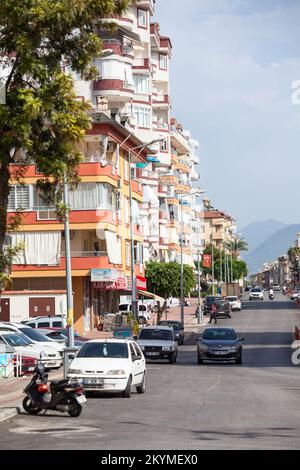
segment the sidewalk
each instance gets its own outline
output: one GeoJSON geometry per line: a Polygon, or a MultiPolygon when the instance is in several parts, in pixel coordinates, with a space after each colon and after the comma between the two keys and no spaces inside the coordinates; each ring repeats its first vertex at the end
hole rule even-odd
{"type": "MultiPolygon", "coordinates": [[[[14,417],[18,413],[22,403],[24,397],[23,390],[30,380],[31,380],[31,376],[24,376],[20,378],[16,378],[0,379],[0,422],[5,421],[14,417]]],[[[58,371],[54,371],[49,373],[49,380],[57,380],[62,378],[63,374],[63,368],[61,367],[58,371]]]]}

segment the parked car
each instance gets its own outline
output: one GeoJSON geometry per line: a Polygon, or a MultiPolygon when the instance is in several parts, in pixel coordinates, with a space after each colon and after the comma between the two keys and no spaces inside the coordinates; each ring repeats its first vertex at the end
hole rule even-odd
{"type": "Polygon", "coordinates": [[[117,392],[122,393],[123,397],[130,398],[132,387],[136,388],[137,393],[145,393],[146,387],[146,365],[144,356],[136,342],[129,339],[98,339],[86,342],[82,347],[72,362],[68,371],[68,378],[76,377],[78,379],[82,379],[84,387],[86,391],[94,391],[117,392]]]}
{"type": "Polygon", "coordinates": [[[61,357],[58,352],[52,349],[45,346],[42,347],[38,345],[36,345],[28,338],[24,335],[15,331],[0,330],[0,344],[4,344],[13,348],[16,353],[23,355],[27,357],[29,356],[40,360],[46,368],[59,368],[62,363],[61,357]]]}
{"type": "MultiPolygon", "coordinates": [[[[138,312],[139,322],[140,324],[144,324],[151,320],[152,318],[151,307],[152,306],[147,303],[138,302],[138,312]]],[[[131,303],[123,303],[119,305],[119,313],[124,314],[128,314],[126,313],[132,312],[132,307],[131,303]]]]}
{"type": "Polygon", "coordinates": [[[281,286],[278,284],[272,284],[273,291],[281,291],[281,286]]]}
{"type": "MultiPolygon", "coordinates": [[[[68,333],[67,329],[63,328],[38,328],[37,331],[38,331],[47,337],[55,341],[63,344],[67,344],[68,340],[68,333]]],[[[80,347],[89,339],[79,335],[77,332],[74,332],[74,344],[76,347],[80,347]]]]}
{"type": "Polygon", "coordinates": [[[37,358],[30,356],[22,355],[21,359],[21,363],[19,360],[19,357],[16,353],[14,356],[14,375],[15,377],[34,374],[33,373],[38,364],[38,358],[37,358]]]}
{"type": "Polygon", "coordinates": [[[174,332],[175,339],[178,343],[179,345],[183,345],[184,341],[184,327],[183,327],[181,322],[174,320],[161,320],[158,324],[158,326],[167,326],[173,328],[174,332]]]}
{"type": "Polygon", "coordinates": [[[214,304],[216,307],[216,317],[224,317],[231,318],[231,307],[229,302],[225,300],[219,299],[217,299],[214,303],[214,304]]]}
{"type": "Polygon", "coordinates": [[[238,364],[242,364],[242,346],[241,342],[244,341],[244,338],[239,338],[234,329],[230,328],[217,327],[215,328],[208,328],[204,330],[202,337],[198,339],[197,348],[197,354],[198,364],[203,364],[204,360],[217,361],[234,361],[238,364]]]}
{"type": "Polygon", "coordinates": [[[42,334],[35,329],[27,325],[21,324],[23,323],[18,323],[0,322],[0,329],[3,330],[19,332],[23,333],[26,336],[34,343],[43,346],[51,348],[60,353],[61,357],[63,354],[64,347],[62,344],[58,343],[42,334]]]}
{"type": "Polygon", "coordinates": [[[137,341],[146,359],[168,359],[171,364],[175,363],[177,359],[178,349],[178,344],[175,339],[174,332],[173,328],[165,326],[153,326],[147,327],[141,329],[138,336],[137,341]]]}
{"type": "Polygon", "coordinates": [[[206,296],[204,301],[203,308],[203,314],[205,315],[210,314],[212,305],[215,301],[216,300],[220,300],[223,298],[219,295],[215,296],[209,295],[210,296],[206,296]]]}
{"type": "Polygon", "coordinates": [[[22,323],[27,325],[33,328],[47,328],[51,327],[60,328],[66,328],[67,326],[67,321],[66,317],[64,317],[56,315],[57,316],[41,316],[33,317],[27,320],[22,322],[22,323]]]}
{"type": "Polygon", "coordinates": [[[259,287],[255,287],[250,290],[249,297],[249,301],[254,300],[264,300],[264,295],[263,290],[259,287]]]}
{"type": "Polygon", "coordinates": [[[225,300],[228,301],[231,307],[231,310],[234,311],[234,310],[241,311],[242,308],[240,299],[236,296],[229,296],[225,297],[225,300]]]}

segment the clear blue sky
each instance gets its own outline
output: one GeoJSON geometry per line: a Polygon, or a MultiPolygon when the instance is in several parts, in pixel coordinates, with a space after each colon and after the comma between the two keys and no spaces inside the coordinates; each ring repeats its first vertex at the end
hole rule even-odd
{"type": "Polygon", "coordinates": [[[172,113],[200,142],[200,149],[202,185],[208,192],[214,206],[229,212],[237,219],[239,228],[253,221],[273,218],[288,223],[299,222],[300,164],[300,106],[291,104],[292,82],[300,79],[300,0],[156,0],[156,20],[161,24],[161,34],[170,36],[173,44],[173,55],[171,73],[172,113]]]}

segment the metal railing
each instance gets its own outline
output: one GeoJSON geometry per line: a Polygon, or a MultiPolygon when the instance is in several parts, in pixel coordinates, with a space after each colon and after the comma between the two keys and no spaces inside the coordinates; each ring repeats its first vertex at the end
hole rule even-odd
{"type": "MultiPolygon", "coordinates": [[[[79,258],[92,257],[107,257],[108,255],[108,253],[104,251],[72,251],[71,253],[71,257],[79,258]]],[[[66,255],[66,253],[65,252],[61,252],[61,257],[65,257],[66,255]]]]}

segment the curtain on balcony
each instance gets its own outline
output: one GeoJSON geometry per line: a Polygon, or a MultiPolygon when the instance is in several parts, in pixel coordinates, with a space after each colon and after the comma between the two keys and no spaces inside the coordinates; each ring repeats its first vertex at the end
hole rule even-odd
{"type": "Polygon", "coordinates": [[[22,233],[17,233],[12,235],[12,244],[15,245],[21,243],[24,245],[16,260],[15,264],[34,265],[58,265],[60,261],[61,239],[61,232],[26,232],[22,233]]]}
{"type": "Polygon", "coordinates": [[[169,243],[176,244],[178,245],[179,243],[179,238],[178,233],[176,229],[177,228],[169,228],[169,243]]]}
{"type": "Polygon", "coordinates": [[[115,195],[112,188],[109,184],[103,183],[80,183],[77,188],[73,191],[69,191],[69,201],[70,205],[73,210],[82,210],[105,209],[112,210],[115,206],[115,195]]]}
{"type": "Polygon", "coordinates": [[[115,264],[122,264],[121,242],[121,239],[117,237],[117,235],[113,232],[105,230],[105,237],[107,246],[107,250],[110,263],[115,264]]]}
{"type": "Polygon", "coordinates": [[[143,202],[150,203],[155,207],[159,207],[159,199],[156,195],[154,191],[151,187],[147,186],[143,186],[143,202]]]}

